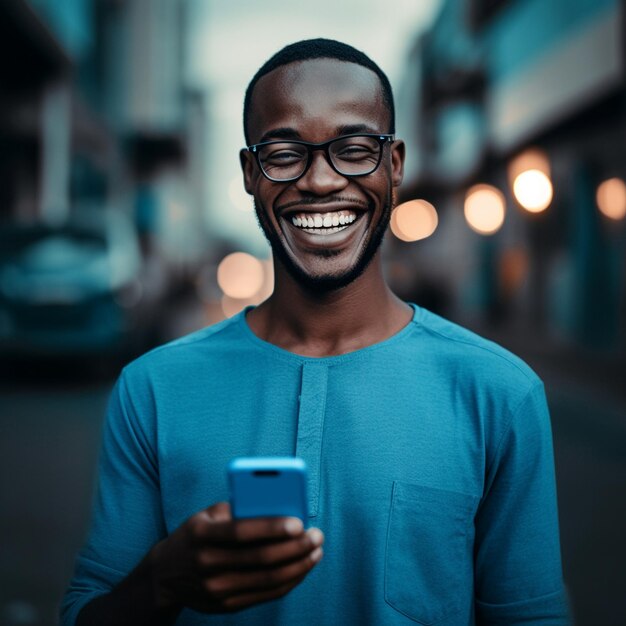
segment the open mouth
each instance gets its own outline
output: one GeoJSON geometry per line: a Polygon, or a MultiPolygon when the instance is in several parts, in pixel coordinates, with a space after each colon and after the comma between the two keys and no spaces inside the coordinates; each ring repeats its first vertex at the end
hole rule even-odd
{"type": "Polygon", "coordinates": [[[348,229],[359,217],[355,211],[347,210],[341,210],[339,211],[322,213],[305,213],[303,212],[295,213],[286,218],[292,225],[303,232],[316,235],[330,235],[348,229]]]}

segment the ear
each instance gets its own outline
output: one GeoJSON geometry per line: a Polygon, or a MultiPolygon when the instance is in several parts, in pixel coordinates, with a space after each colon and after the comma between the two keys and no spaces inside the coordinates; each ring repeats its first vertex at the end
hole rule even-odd
{"type": "Polygon", "coordinates": [[[253,182],[256,174],[255,170],[254,157],[252,153],[246,149],[242,149],[239,154],[240,158],[240,162],[244,179],[244,186],[247,193],[253,196],[253,182]]]}
{"type": "Polygon", "coordinates": [[[405,152],[405,143],[401,140],[396,140],[391,145],[391,162],[392,166],[391,170],[392,182],[392,187],[397,187],[402,183],[404,170],[405,152]]]}

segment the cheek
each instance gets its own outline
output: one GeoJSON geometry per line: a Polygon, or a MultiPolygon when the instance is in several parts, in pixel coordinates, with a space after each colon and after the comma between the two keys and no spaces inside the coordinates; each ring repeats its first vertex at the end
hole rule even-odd
{"type": "Polygon", "coordinates": [[[268,229],[275,231],[281,232],[279,221],[275,216],[272,208],[275,204],[277,200],[277,194],[269,192],[266,189],[264,192],[262,184],[254,190],[254,205],[258,220],[268,229]]]}
{"type": "Polygon", "coordinates": [[[256,206],[260,206],[267,216],[267,219],[272,223],[278,225],[279,220],[276,214],[275,207],[279,207],[286,204],[290,200],[294,200],[297,196],[292,192],[288,186],[278,187],[266,179],[257,182],[253,193],[256,206]]]}
{"type": "Polygon", "coordinates": [[[365,188],[370,199],[375,201],[377,206],[376,209],[380,212],[384,212],[386,206],[390,201],[395,199],[395,190],[390,181],[387,177],[382,177],[375,183],[365,188]]]}

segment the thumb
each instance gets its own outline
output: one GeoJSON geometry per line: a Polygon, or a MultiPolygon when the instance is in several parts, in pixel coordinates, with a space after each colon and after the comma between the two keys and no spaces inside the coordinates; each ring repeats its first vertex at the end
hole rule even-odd
{"type": "Polygon", "coordinates": [[[214,504],[206,509],[209,516],[212,521],[230,521],[232,518],[230,504],[225,501],[214,504]]]}

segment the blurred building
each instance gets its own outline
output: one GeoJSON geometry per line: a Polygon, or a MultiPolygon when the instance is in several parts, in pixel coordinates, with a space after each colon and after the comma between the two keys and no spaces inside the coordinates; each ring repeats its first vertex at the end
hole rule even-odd
{"type": "Polygon", "coordinates": [[[143,350],[159,339],[169,309],[162,308],[192,282],[207,253],[207,240],[204,174],[205,164],[206,110],[203,93],[186,85],[188,0],[5,0],[0,5],[0,242],[0,352],[57,356],[68,352],[99,355],[115,345],[117,353],[143,350]]]}
{"type": "Polygon", "coordinates": [[[607,354],[626,353],[626,228],[626,142],[626,120],[623,4],[616,0],[446,0],[432,28],[416,42],[408,65],[399,124],[420,156],[409,165],[401,199],[424,198],[436,205],[440,224],[434,235],[416,245],[392,241],[394,254],[408,256],[424,281],[445,290],[451,315],[532,332],[542,340],[607,354]]]}
{"type": "Polygon", "coordinates": [[[175,265],[190,263],[202,253],[204,196],[199,179],[204,157],[204,107],[202,94],[188,90],[184,83],[184,55],[187,20],[185,0],[4,0],[0,7],[0,142],[0,216],[3,220],[34,221],[61,224],[84,204],[115,207],[133,215],[142,238],[156,246],[158,253],[175,265]]]}

